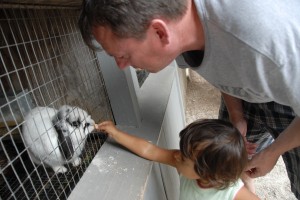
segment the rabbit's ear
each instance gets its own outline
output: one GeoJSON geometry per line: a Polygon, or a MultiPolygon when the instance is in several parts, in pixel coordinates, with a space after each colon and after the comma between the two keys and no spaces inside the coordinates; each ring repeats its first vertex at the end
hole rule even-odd
{"type": "Polygon", "coordinates": [[[60,150],[65,159],[65,160],[69,160],[73,157],[74,151],[71,139],[69,136],[64,136],[64,133],[61,133],[62,130],[57,130],[58,136],[58,142],[60,150]]]}
{"type": "Polygon", "coordinates": [[[58,112],[56,116],[52,119],[52,122],[57,133],[59,147],[61,152],[65,159],[66,160],[68,160],[72,158],[74,153],[74,151],[70,135],[71,134],[66,123],[65,118],[63,118],[64,114],[65,113],[58,112]]]}

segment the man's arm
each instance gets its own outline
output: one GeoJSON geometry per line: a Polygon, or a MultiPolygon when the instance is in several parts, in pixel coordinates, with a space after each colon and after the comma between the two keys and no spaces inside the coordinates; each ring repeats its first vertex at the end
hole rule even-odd
{"type": "Polygon", "coordinates": [[[221,93],[228,112],[229,114],[229,118],[231,122],[241,133],[245,138],[247,131],[247,123],[244,117],[243,111],[242,100],[224,93],[221,93]]]}
{"type": "Polygon", "coordinates": [[[271,145],[261,152],[255,155],[250,161],[246,169],[247,170],[249,170],[248,175],[254,178],[257,177],[266,175],[266,174],[272,170],[276,163],[279,157],[284,153],[296,147],[300,147],[300,118],[296,117],[292,122],[278,137],[271,145]]]}
{"type": "Polygon", "coordinates": [[[227,109],[229,115],[229,119],[232,124],[239,130],[244,138],[244,139],[246,146],[247,151],[249,155],[253,155],[256,151],[257,146],[255,143],[251,143],[247,141],[246,137],[247,131],[247,122],[245,118],[244,117],[244,112],[242,102],[242,100],[224,93],[222,93],[222,96],[227,109]]]}

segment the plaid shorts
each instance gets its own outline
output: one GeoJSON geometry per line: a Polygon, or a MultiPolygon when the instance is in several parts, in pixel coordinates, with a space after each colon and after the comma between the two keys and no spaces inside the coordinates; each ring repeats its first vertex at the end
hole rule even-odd
{"type": "MultiPolygon", "coordinates": [[[[248,141],[254,143],[258,144],[257,152],[263,149],[272,143],[279,135],[291,122],[295,118],[295,114],[291,108],[274,102],[262,103],[250,103],[243,101],[244,116],[247,121],[247,134],[246,136],[248,141]]],[[[292,193],[293,192],[298,200],[300,197],[300,147],[291,150],[283,154],[282,157],[286,166],[288,176],[290,180],[292,193]]],[[[222,99],[219,112],[219,118],[228,121],[229,119],[228,113],[225,105],[223,99],[222,99]]]]}

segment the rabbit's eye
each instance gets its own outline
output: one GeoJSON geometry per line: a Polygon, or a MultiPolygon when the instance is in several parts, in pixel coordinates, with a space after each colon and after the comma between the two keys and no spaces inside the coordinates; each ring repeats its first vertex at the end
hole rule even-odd
{"type": "Polygon", "coordinates": [[[80,122],[78,119],[77,121],[73,121],[71,125],[76,127],[77,129],[79,127],[81,123],[80,122]]]}
{"type": "Polygon", "coordinates": [[[90,123],[85,123],[84,129],[88,128],[90,125],[90,123]]]}

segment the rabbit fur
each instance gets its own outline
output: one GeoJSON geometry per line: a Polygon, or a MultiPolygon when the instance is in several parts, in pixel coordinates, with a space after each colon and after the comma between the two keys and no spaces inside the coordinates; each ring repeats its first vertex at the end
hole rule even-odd
{"type": "Polygon", "coordinates": [[[25,145],[28,149],[28,153],[34,163],[39,164],[43,163],[52,168],[57,173],[63,173],[67,171],[67,168],[63,165],[71,162],[73,166],[78,166],[81,162],[80,156],[86,141],[87,135],[94,130],[94,121],[86,111],[78,107],[73,107],[68,105],[64,105],[57,110],[49,107],[36,107],[29,112],[24,119],[25,119],[22,129],[22,134],[25,145]]]}

